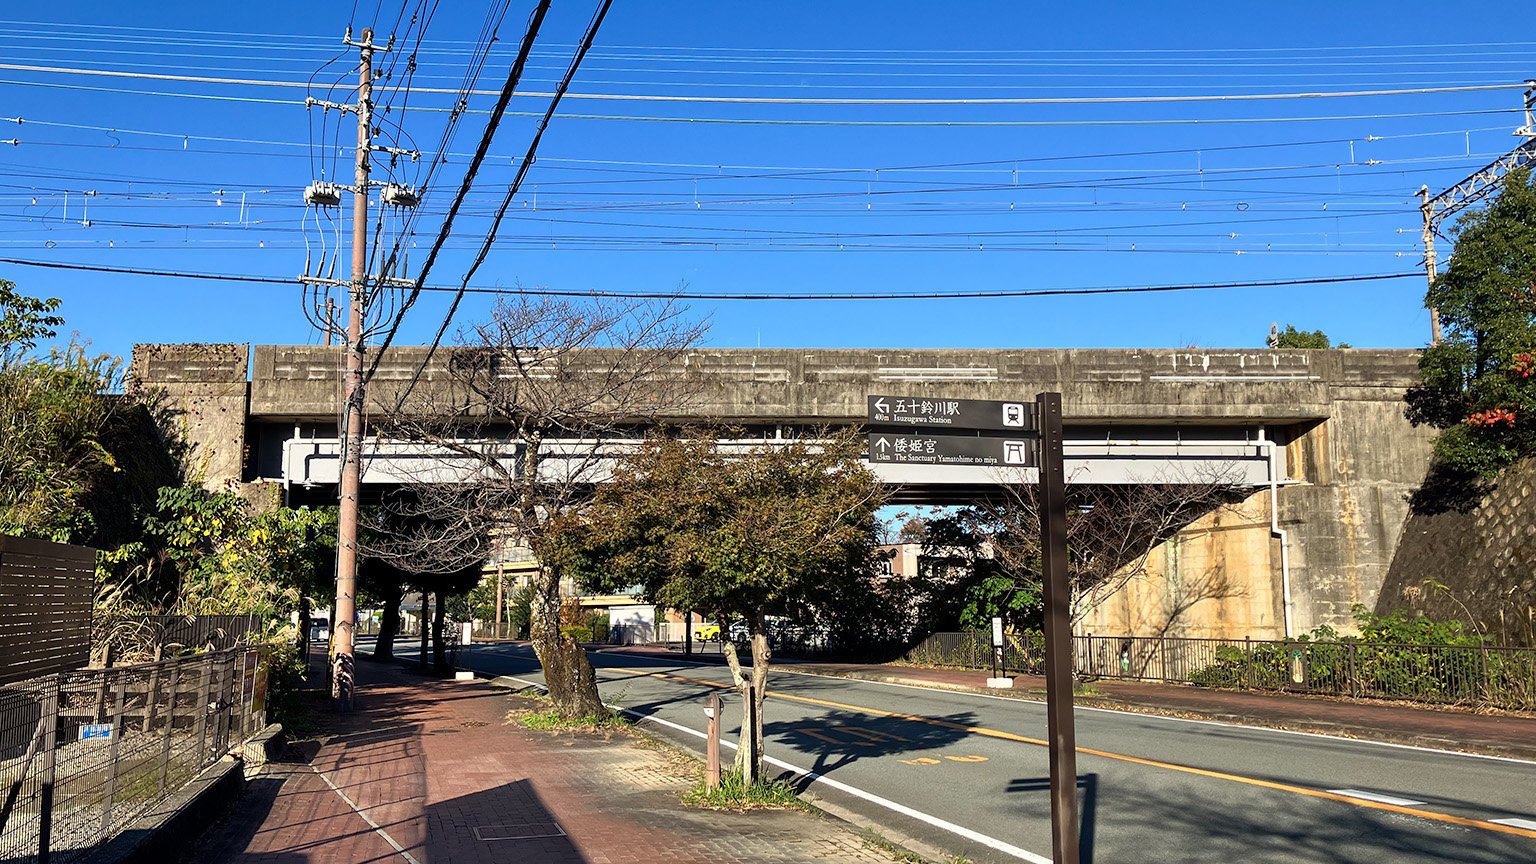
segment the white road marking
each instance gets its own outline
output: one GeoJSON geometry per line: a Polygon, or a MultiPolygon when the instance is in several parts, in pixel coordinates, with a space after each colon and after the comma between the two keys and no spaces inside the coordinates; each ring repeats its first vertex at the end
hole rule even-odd
{"type": "Polygon", "coordinates": [[[387,832],[361,809],[349,796],[333,783],[327,775],[311,764],[309,766],[345,802],[372,827],[374,831],[378,834],[410,864],[421,864],[421,862],[407,851],[387,832]]]}
{"type": "Polygon", "coordinates": [[[1347,788],[1345,789],[1334,789],[1326,790],[1330,793],[1388,804],[1400,806],[1410,806],[1424,804],[1425,801],[1403,798],[1360,790],[1347,788]]]}
{"type": "Polygon", "coordinates": [[[1487,820],[1493,823],[1513,827],[1532,830],[1536,830],[1536,820],[1519,818],[1508,818],[1506,819],[1499,819],[1487,820]]]}
{"type": "MultiPolygon", "coordinates": [[[[1052,864],[1051,859],[896,802],[770,756],[764,756],[766,762],[835,789],[1009,855],[1034,864],[1052,864]]],[[[608,705],[613,709],[642,720],[647,720],[700,739],[706,738],[705,733],[662,718],[614,705],[608,705]]],[[[542,684],[515,676],[499,676],[505,679],[519,682],[528,686],[546,689],[542,684]]],[[[722,738],[721,745],[731,749],[737,749],[737,744],[722,738]]]]}
{"type": "MultiPolygon", "coordinates": [[[[1345,743],[1414,751],[1472,759],[1510,763],[1527,767],[1536,767],[1536,761],[1529,759],[1459,751],[1361,738],[1250,725],[1213,720],[1178,717],[1108,708],[1074,705],[1074,711],[1102,713],[1159,721],[1214,726],[1258,734],[1285,735],[1318,738],[1345,743]]],[[[974,692],[811,672],[774,668],[771,672],[889,687],[919,690],[929,693],[949,694],[955,696],[1040,705],[1047,705],[1043,700],[1015,697],[1010,697],[974,692]]],[[[722,668],[717,664],[670,658],[663,659],[657,662],[672,663],[699,667],[722,668]]],[[[617,652],[599,652],[618,656],[647,657],[617,652]]]]}
{"type": "MultiPolygon", "coordinates": [[[[904,805],[770,756],[765,756],[763,761],[809,779],[814,783],[820,783],[943,830],[1033,864],[1052,864],[1051,859],[904,805]]],[[[623,708],[615,709],[643,720],[648,720],[699,738],[706,738],[704,733],[658,717],[623,708]]],[[[732,749],[738,749],[734,742],[722,739],[721,744],[732,749]]]]}

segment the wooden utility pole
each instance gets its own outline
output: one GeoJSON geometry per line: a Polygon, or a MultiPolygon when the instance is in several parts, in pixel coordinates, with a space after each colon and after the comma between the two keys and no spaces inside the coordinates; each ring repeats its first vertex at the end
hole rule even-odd
{"type": "Polygon", "coordinates": [[[334,610],[332,696],[341,712],[352,709],[354,685],[354,637],[361,460],[364,427],[362,413],[365,390],[363,376],[364,362],[363,323],[368,295],[368,281],[366,248],[370,179],[372,87],[373,30],[364,28],[359,42],[349,43],[360,49],[359,90],[356,110],[358,125],[353,213],[352,260],[346,349],[346,368],[343,390],[344,421],[338,526],[337,588],[334,610]]]}

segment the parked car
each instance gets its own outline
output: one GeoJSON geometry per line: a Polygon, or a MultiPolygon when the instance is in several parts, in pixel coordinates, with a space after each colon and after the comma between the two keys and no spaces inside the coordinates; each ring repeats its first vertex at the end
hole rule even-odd
{"type": "Polygon", "coordinates": [[[695,639],[701,642],[719,641],[721,636],[721,627],[717,624],[703,624],[693,629],[693,635],[695,639]]]}

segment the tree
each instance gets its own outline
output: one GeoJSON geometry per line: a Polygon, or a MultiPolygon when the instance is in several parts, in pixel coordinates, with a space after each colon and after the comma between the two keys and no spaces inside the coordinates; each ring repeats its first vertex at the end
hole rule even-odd
{"type": "Polygon", "coordinates": [[[213,493],[197,486],[162,487],[154,510],[142,516],[142,538],[100,553],[97,572],[102,585],[96,606],[97,631],[110,634],[117,619],[138,614],[211,615],[252,614],[272,623],[299,605],[302,597],[315,593],[325,580],[334,551],[335,509],[281,508],[254,514],[248,502],[232,493],[213,493]]]}
{"type": "MultiPolygon", "coordinates": [[[[938,606],[918,615],[930,621],[956,620],[966,627],[984,627],[991,616],[1003,617],[1013,629],[1040,625],[1042,599],[1039,490],[1036,484],[1004,484],[1002,499],[972,507],[931,523],[926,554],[947,558],[948,569],[930,574],[918,599],[938,606]]],[[[1243,489],[1219,475],[1190,482],[1113,485],[1074,484],[1067,488],[1068,565],[1072,617],[1075,622],[1129,582],[1145,574],[1147,560],[1159,545],[1200,517],[1242,500],[1243,489]]],[[[1221,580],[1203,579],[1198,590],[1189,592],[1186,602],[1230,595],[1232,589],[1221,580]]]]}
{"type": "Polygon", "coordinates": [[[181,444],[161,433],[158,403],[152,395],[121,395],[121,362],[115,357],[91,354],[77,339],[38,355],[34,350],[40,341],[53,338],[64,319],[51,313],[59,307],[59,300],[30,298],[16,292],[12,283],[0,281],[0,532],[112,548],[139,538],[138,512],[154,508],[158,488],[182,483],[178,454],[181,444]]]}
{"type": "MultiPolygon", "coordinates": [[[[617,302],[600,299],[519,298],[499,301],[487,322],[473,327],[449,358],[447,379],[439,386],[399,391],[387,434],[419,444],[440,455],[429,471],[454,474],[463,482],[452,484],[421,483],[414,512],[434,519],[444,528],[422,553],[461,556],[477,537],[496,535],[512,538],[538,549],[547,524],[584,507],[614,458],[611,442],[679,411],[698,389],[698,381],[679,361],[702,337],[703,327],[686,319],[686,310],[671,301],[617,302]]],[[[561,572],[546,561],[533,576],[530,632],[555,712],[568,719],[604,712],[591,666],[578,642],[560,633],[561,572]]]]}
{"type": "Polygon", "coordinates": [[[1271,331],[1270,347],[1276,349],[1314,349],[1325,350],[1336,347],[1342,349],[1350,348],[1350,344],[1341,342],[1335,347],[1330,338],[1321,330],[1303,331],[1288,323],[1283,331],[1271,331]]]}
{"type": "Polygon", "coordinates": [[[56,298],[33,298],[16,292],[14,283],[0,279],[0,363],[32,351],[39,340],[55,338],[56,328],[64,324],[64,319],[54,313],[62,303],[56,298]]]}
{"type": "Polygon", "coordinates": [[[1454,250],[1445,273],[1437,278],[1426,294],[1426,305],[1439,310],[1443,331],[1443,341],[1426,349],[1419,361],[1422,383],[1406,393],[1408,419],[1416,425],[1427,424],[1441,430],[1434,447],[1438,463],[1448,470],[1472,477],[1490,477],[1508,464],[1536,452],[1536,191],[1528,168],[1507,173],[1498,195],[1484,208],[1463,217],[1456,226],[1454,250]]]}
{"type": "Polygon", "coordinates": [[[392,645],[399,626],[399,605],[407,582],[422,593],[424,623],[429,613],[425,605],[430,594],[435,600],[430,627],[424,624],[420,665],[428,666],[427,637],[430,628],[432,663],[440,672],[447,668],[444,635],[448,597],[466,593],[478,583],[491,543],[483,525],[472,515],[442,504],[458,499],[459,493],[451,487],[443,489],[427,484],[416,484],[396,492],[368,513],[360,571],[363,587],[376,591],[387,605],[374,655],[377,660],[393,656],[392,645]]]}
{"type": "Polygon", "coordinates": [[[767,629],[771,616],[811,621],[855,588],[869,590],[881,527],[874,514],[884,499],[881,484],[860,461],[863,437],[852,429],[783,444],[768,444],[726,454],[716,446],[718,432],[697,430],[676,437],[662,433],[651,434],[639,452],[625,459],[585,512],[566,516],[544,533],[538,552],[543,560],[556,563],[583,583],[606,591],[639,584],[648,600],[666,608],[694,610],[745,625],[751,648],[752,667],[744,672],[733,640],[723,644],[733,681],[743,698],[743,745],[738,752],[738,765],[747,781],[760,777],[762,756],[762,704],[771,651],[767,629]]]}

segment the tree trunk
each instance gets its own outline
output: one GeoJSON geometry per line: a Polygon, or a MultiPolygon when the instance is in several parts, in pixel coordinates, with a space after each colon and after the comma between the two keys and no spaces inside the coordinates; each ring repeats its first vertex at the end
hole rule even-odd
{"type": "Polygon", "coordinates": [[[419,662],[420,669],[424,671],[428,668],[429,642],[430,629],[428,624],[430,593],[424,590],[420,592],[420,606],[418,614],[419,635],[420,639],[419,662]]]}
{"type": "Polygon", "coordinates": [[[372,657],[376,660],[389,660],[393,658],[393,643],[400,630],[401,619],[400,606],[403,596],[403,587],[397,586],[391,595],[383,597],[383,609],[379,631],[372,657]]]}
{"type": "Polygon", "coordinates": [[[533,581],[535,589],[531,607],[531,641],[543,669],[552,709],[563,718],[574,719],[603,714],[606,710],[599,696],[594,673],[586,654],[574,638],[562,636],[560,632],[560,593],[558,572],[552,568],[541,568],[533,581]]]}
{"type": "Polygon", "coordinates": [[[736,763],[736,767],[747,784],[762,779],[764,750],[762,709],[765,696],[767,674],[771,653],[765,630],[765,621],[761,615],[749,619],[752,666],[748,674],[741,666],[734,642],[724,638],[725,618],[720,616],[722,631],[722,646],[736,688],[742,699],[742,717],[736,763]]]}
{"type": "Polygon", "coordinates": [[[445,603],[444,592],[438,590],[435,594],[434,609],[432,619],[433,661],[434,671],[440,674],[445,674],[450,668],[447,660],[443,638],[445,615],[445,603]]]}
{"type": "Polygon", "coordinates": [[[299,606],[298,637],[299,654],[307,666],[309,659],[309,653],[311,645],[310,638],[310,618],[313,616],[309,596],[301,596],[299,606]]]}

